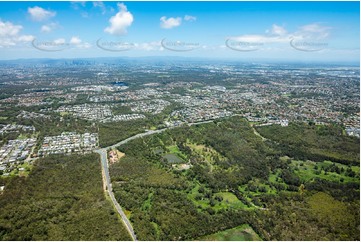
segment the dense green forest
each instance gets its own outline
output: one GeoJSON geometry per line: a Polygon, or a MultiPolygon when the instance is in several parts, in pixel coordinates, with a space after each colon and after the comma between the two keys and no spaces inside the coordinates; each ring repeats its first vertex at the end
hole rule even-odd
{"type": "Polygon", "coordinates": [[[113,208],[110,201],[106,199],[102,187],[101,169],[97,153],[83,156],[54,156],[37,160],[32,171],[28,177],[14,177],[1,180],[1,185],[5,185],[5,190],[0,196],[0,240],[127,240],[131,239],[121,220],[113,208]]]}
{"type": "Polygon", "coordinates": [[[248,223],[263,240],[359,240],[359,165],[357,161],[359,154],[359,140],[344,135],[338,127],[330,126],[317,126],[298,124],[283,127],[276,125],[257,129],[266,139],[262,139],[248,122],[238,117],[233,117],[206,124],[176,128],[154,135],[137,139],[119,147],[120,151],[125,153],[125,157],[110,167],[111,176],[116,197],[120,203],[127,211],[139,239],[144,240],[186,240],[195,239],[248,223]]]}
{"type": "Polygon", "coordinates": [[[146,124],[147,122],[143,120],[132,120],[134,121],[119,122],[100,124],[99,125],[99,138],[100,146],[102,147],[106,147],[114,144],[138,133],[144,132],[145,128],[147,127],[146,124]]]}
{"type": "Polygon", "coordinates": [[[358,165],[360,159],[358,139],[355,137],[343,135],[343,129],[339,126],[331,125],[327,126],[319,125],[309,125],[302,123],[294,123],[286,127],[282,127],[278,125],[264,126],[257,128],[258,132],[264,137],[272,140],[274,145],[286,155],[299,159],[308,159],[314,161],[321,161],[328,160],[345,164],[358,165]]]}
{"type": "MultiPolygon", "coordinates": [[[[359,139],[347,136],[339,126],[318,126],[310,124],[292,123],[288,127],[274,126],[254,127],[241,117],[231,117],[205,124],[179,127],[156,134],[133,140],[117,148],[126,155],[109,167],[115,196],[131,221],[139,240],[198,240],[204,238],[260,238],[266,240],[359,240],[359,183],[360,179],[359,156],[359,139]]],[[[102,190],[101,170],[97,153],[83,156],[54,156],[37,160],[30,174],[26,177],[10,177],[0,180],[1,185],[5,185],[5,190],[0,196],[0,240],[131,240],[120,219],[102,190]]],[[[118,126],[111,124],[102,124],[99,130],[103,146],[119,141],[150,127],[141,122],[128,122],[118,126]]],[[[68,120],[65,116],[62,122],[58,127],[65,127],[68,120]]],[[[158,120],[153,120],[152,125],[156,126],[158,120]]],[[[95,128],[88,122],[87,127],[95,128]]]]}

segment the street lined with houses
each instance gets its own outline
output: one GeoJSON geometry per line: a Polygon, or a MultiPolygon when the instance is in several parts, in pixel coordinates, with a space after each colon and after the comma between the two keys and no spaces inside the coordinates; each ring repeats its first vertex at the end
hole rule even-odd
{"type": "Polygon", "coordinates": [[[62,135],[45,137],[42,146],[38,152],[38,156],[44,156],[52,154],[61,154],[80,153],[88,153],[98,146],[98,133],[92,133],[78,134],[75,132],[63,132],[62,135]]]}

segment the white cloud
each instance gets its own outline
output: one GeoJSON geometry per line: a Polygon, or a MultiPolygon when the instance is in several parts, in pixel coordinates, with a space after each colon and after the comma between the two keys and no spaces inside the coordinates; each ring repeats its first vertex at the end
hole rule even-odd
{"type": "Polygon", "coordinates": [[[30,6],[28,9],[28,13],[29,13],[32,20],[37,21],[43,21],[55,16],[56,14],[57,13],[53,11],[49,11],[37,6],[36,6],[32,8],[30,6]]]}
{"type": "Polygon", "coordinates": [[[167,19],[167,18],[168,17],[164,16],[160,18],[160,24],[161,28],[168,29],[170,29],[181,25],[182,19],[183,18],[177,17],[175,18],[171,17],[167,19]]]}
{"type": "Polygon", "coordinates": [[[20,32],[23,27],[20,25],[14,25],[10,22],[4,22],[0,21],[0,37],[4,37],[7,36],[12,37],[18,35],[19,31],[20,32]]]}
{"type": "Polygon", "coordinates": [[[139,50],[150,51],[154,51],[158,50],[162,51],[164,49],[161,45],[161,41],[155,41],[151,42],[137,43],[134,44],[134,49],[139,50]]]}
{"type": "Polygon", "coordinates": [[[197,18],[195,16],[185,15],[184,18],[185,21],[188,21],[193,22],[191,21],[196,21],[197,18]]]}
{"type": "Polygon", "coordinates": [[[33,41],[35,37],[31,35],[23,35],[18,37],[18,41],[23,42],[29,42],[33,41]]]}
{"type": "Polygon", "coordinates": [[[273,24],[272,27],[271,31],[267,31],[265,32],[270,32],[271,34],[276,35],[283,36],[287,34],[287,30],[284,27],[276,25],[277,24],[273,24]]]}
{"type": "Polygon", "coordinates": [[[254,43],[274,43],[289,42],[290,40],[288,36],[282,36],[284,37],[279,36],[265,35],[243,35],[229,38],[236,41],[254,43]]]}
{"type": "Polygon", "coordinates": [[[310,39],[312,39],[311,38],[316,40],[323,39],[327,38],[329,36],[331,28],[326,26],[323,26],[317,23],[312,23],[312,24],[301,26],[298,31],[294,33],[295,37],[295,38],[310,39]]]}
{"type": "Polygon", "coordinates": [[[75,36],[73,36],[70,40],[70,44],[78,45],[78,44],[82,43],[82,41],[79,37],[75,36]]]}
{"type": "Polygon", "coordinates": [[[79,49],[87,49],[91,47],[92,46],[91,44],[87,42],[83,42],[78,36],[74,36],[70,39],[69,43],[75,47],[79,49]]]}
{"type": "Polygon", "coordinates": [[[310,32],[317,33],[324,32],[329,29],[331,28],[323,26],[322,26],[317,23],[312,23],[314,24],[311,24],[303,26],[300,27],[301,30],[306,32],[310,32]]]}
{"type": "Polygon", "coordinates": [[[41,32],[46,33],[48,33],[54,30],[58,27],[58,24],[54,23],[49,23],[51,24],[42,25],[41,30],[41,32]]]}
{"type": "Polygon", "coordinates": [[[322,26],[316,23],[311,24],[302,26],[298,28],[298,30],[292,33],[288,32],[284,27],[273,24],[271,30],[267,30],[265,35],[245,35],[235,36],[228,39],[238,41],[258,43],[281,43],[288,42],[292,39],[303,40],[319,40],[327,38],[331,29],[330,27],[322,26]]]}
{"type": "Polygon", "coordinates": [[[103,30],[106,32],[115,35],[122,35],[127,33],[127,29],[132,23],[134,19],[132,14],[128,11],[126,6],[122,3],[118,4],[119,11],[113,16],[109,19],[110,25],[103,30]]]}
{"type": "Polygon", "coordinates": [[[65,40],[64,38],[60,38],[53,41],[53,42],[58,45],[64,45],[66,41],[65,40]]]}
{"type": "Polygon", "coordinates": [[[33,41],[34,37],[30,35],[20,35],[20,33],[23,28],[21,25],[14,25],[13,23],[9,22],[4,22],[0,20],[0,45],[1,47],[8,46],[13,46],[17,44],[17,43],[33,41]]]}
{"type": "Polygon", "coordinates": [[[41,28],[41,32],[43,32],[47,33],[52,31],[52,28],[48,25],[43,25],[41,28]]]}

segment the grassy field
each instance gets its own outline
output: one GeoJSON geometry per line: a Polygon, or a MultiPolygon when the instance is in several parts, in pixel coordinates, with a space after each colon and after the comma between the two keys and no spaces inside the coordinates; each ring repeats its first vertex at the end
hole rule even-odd
{"type": "Polygon", "coordinates": [[[11,171],[10,176],[20,176],[27,177],[32,169],[33,167],[32,165],[27,162],[25,162],[22,164],[17,166],[17,169],[13,169],[15,170],[11,171]],[[20,170],[18,169],[22,168],[25,170],[20,170]]]}
{"type": "Polygon", "coordinates": [[[280,174],[278,173],[280,173],[279,170],[275,173],[271,173],[269,177],[269,181],[273,183],[276,183],[277,182],[277,178],[278,178],[280,174]]]}
{"type": "Polygon", "coordinates": [[[306,161],[292,160],[291,166],[295,169],[295,174],[301,178],[305,182],[309,181],[315,178],[319,178],[330,181],[338,182],[342,179],[344,183],[352,182],[356,182],[355,183],[359,182],[359,166],[352,166],[351,169],[356,173],[355,177],[346,176],[344,172],[339,174],[335,172],[325,172],[324,169],[330,167],[334,164],[336,166],[340,169],[347,170],[348,166],[338,163],[329,161],[320,162],[306,161]]]}
{"type": "MultiPolygon", "coordinates": [[[[250,191],[246,189],[247,187],[247,185],[240,186],[239,189],[242,193],[243,194],[247,196],[249,195],[256,196],[264,193],[271,194],[277,194],[277,190],[270,186],[270,185],[259,182],[253,182],[253,184],[260,187],[264,187],[266,190],[266,192],[262,192],[257,190],[258,191],[250,191]]],[[[280,183],[278,182],[277,182],[275,183],[280,183]]]]}
{"type": "Polygon", "coordinates": [[[225,160],[225,158],[215,150],[211,147],[208,147],[204,145],[200,145],[192,143],[188,143],[190,144],[187,144],[192,150],[193,151],[205,158],[205,159],[209,164],[213,164],[214,162],[215,157],[216,157],[220,160],[225,160]]]}
{"type": "Polygon", "coordinates": [[[187,198],[191,200],[195,205],[202,208],[203,209],[205,209],[210,206],[209,203],[209,199],[202,199],[200,200],[196,199],[197,194],[198,195],[202,195],[198,192],[201,185],[197,184],[195,186],[187,196],[187,198]]]}
{"type": "Polygon", "coordinates": [[[238,227],[230,229],[213,234],[205,236],[200,238],[200,240],[211,241],[260,241],[262,240],[248,224],[245,224],[238,227]]]}
{"type": "MultiPolygon", "coordinates": [[[[249,207],[240,201],[235,195],[230,192],[221,192],[213,194],[212,198],[214,202],[213,206],[212,204],[211,206],[211,201],[209,198],[205,198],[203,194],[199,192],[200,186],[201,185],[197,184],[195,186],[188,195],[187,197],[197,206],[202,209],[206,209],[211,207],[213,210],[218,211],[224,209],[230,208],[235,209],[249,209],[249,207]],[[213,198],[217,197],[222,197],[222,201],[217,201],[213,199],[213,198]],[[198,198],[196,197],[200,197],[200,199],[198,198]]],[[[204,188],[204,193],[210,192],[210,190],[206,188],[204,188]]]]}
{"type": "Polygon", "coordinates": [[[214,206],[214,209],[217,210],[228,208],[242,209],[246,209],[249,207],[243,203],[233,194],[229,192],[219,192],[221,193],[216,193],[215,196],[220,196],[223,198],[222,202],[219,203],[214,206]]]}
{"type": "Polygon", "coordinates": [[[187,156],[179,150],[178,146],[176,145],[171,145],[173,146],[168,146],[167,148],[169,152],[174,154],[180,157],[185,160],[187,160],[187,156]]]}

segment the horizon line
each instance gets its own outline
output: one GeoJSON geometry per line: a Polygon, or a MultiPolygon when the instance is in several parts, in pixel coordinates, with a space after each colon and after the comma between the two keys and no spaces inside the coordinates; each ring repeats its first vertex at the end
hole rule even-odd
{"type": "Polygon", "coordinates": [[[318,64],[322,63],[327,64],[351,64],[360,66],[360,60],[351,61],[343,60],[338,61],[334,60],[304,60],[294,59],[272,58],[257,58],[253,59],[245,58],[243,59],[235,57],[197,57],[193,56],[189,57],[183,56],[121,56],[117,57],[111,56],[99,56],[95,57],[63,57],[59,58],[57,57],[53,58],[49,57],[20,58],[8,59],[0,59],[0,62],[6,62],[23,61],[30,60],[34,61],[49,60],[80,60],[103,59],[161,59],[181,59],[185,60],[185,59],[202,61],[206,60],[211,61],[238,61],[243,63],[262,62],[266,62],[275,63],[279,62],[304,63],[312,64],[313,63],[318,64]]]}

